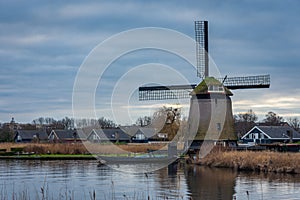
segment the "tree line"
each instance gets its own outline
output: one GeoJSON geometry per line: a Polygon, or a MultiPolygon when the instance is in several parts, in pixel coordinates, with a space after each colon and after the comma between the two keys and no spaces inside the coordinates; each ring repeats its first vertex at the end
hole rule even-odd
{"type": "Polygon", "coordinates": [[[57,120],[51,117],[39,117],[35,119],[30,123],[20,124],[16,123],[12,120],[10,123],[6,123],[0,124],[0,142],[12,142],[15,135],[15,129],[30,130],[43,129],[47,131],[48,134],[52,129],[65,129],[65,130],[77,128],[91,127],[112,128],[118,128],[117,124],[112,121],[112,120],[101,117],[98,119],[75,119],[67,117],[57,120]]]}
{"type": "Polygon", "coordinates": [[[65,129],[71,129],[75,128],[75,124],[77,128],[88,127],[92,127],[111,128],[116,128],[117,126],[117,124],[112,121],[112,120],[101,117],[97,119],[87,119],[85,118],[81,119],[77,119],[66,117],[60,120],[55,120],[54,118],[46,117],[40,117],[38,118],[33,120],[32,123],[32,124],[36,125],[45,126],[57,126],[57,125],[64,128],[65,129]]]}
{"type": "Polygon", "coordinates": [[[254,111],[250,109],[247,112],[241,113],[234,115],[234,118],[235,130],[239,137],[248,132],[251,128],[257,124],[259,125],[272,126],[279,126],[287,124],[293,128],[297,131],[300,131],[300,122],[299,118],[295,117],[291,117],[287,118],[287,121],[282,117],[275,113],[271,111],[266,114],[264,119],[262,121],[258,121],[258,118],[254,111]]]}
{"type": "MultiPolygon", "coordinates": [[[[33,129],[40,128],[67,129],[71,129],[75,128],[75,123],[77,128],[89,127],[112,128],[116,128],[121,125],[118,125],[113,121],[104,117],[101,117],[97,119],[75,119],[67,117],[57,120],[51,117],[40,117],[35,119],[30,123],[26,124],[22,124],[22,129],[33,129]]],[[[258,118],[254,111],[250,109],[246,112],[240,113],[234,115],[234,125],[235,131],[239,137],[248,132],[252,127],[256,125],[277,126],[287,124],[293,128],[297,131],[300,131],[300,122],[299,118],[295,117],[290,117],[286,119],[271,111],[266,114],[264,119],[258,122],[258,118]]],[[[173,129],[171,136],[179,128],[179,124],[187,124],[187,119],[180,119],[180,111],[176,111],[165,107],[162,107],[155,112],[152,117],[148,116],[139,117],[136,121],[135,125],[143,127],[144,126],[151,126],[152,123],[158,125],[164,129],[173,129]]],[[[0,138],[9,138],[11,139],[13,132],[6,127],[2,126],[0,130],[0,138]]]]}

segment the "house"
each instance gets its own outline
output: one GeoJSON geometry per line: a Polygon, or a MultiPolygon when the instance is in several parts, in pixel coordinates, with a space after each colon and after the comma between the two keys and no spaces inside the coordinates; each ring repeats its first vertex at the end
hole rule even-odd
{"type": "Polygon", "coordinates": [[[122,129],[118,129],[114,128],[115,129],[93,129],[89,135],[88,134],[87,140],[91,142],[97,143],[106,142],[112,142],[114,143],[123,142],[127,143],[131,141],[131,137],[125,133],[122,129]]]}
{"type": "Polygon", "coordinates": [[[139,143],[147,143],[148,141],[155,140],[155,139],[157,136],[157,129],[153,128],[139,127],[136,132],[132,137],[132,142],[139,143]]]}
{"type": "Polygon", "coordinates": [[[163,141],[167,141],[168,139],[168,133],[161,133],[161,132],[157,134],[157,140],[163,141]]]}
{"type": "Polygon", "coordinates": [[[76,130],[52,130],[49,135],[48,138],[49,141],[52,142],[61,142],[65,143],[70,142],[81,142],[86,139],[85,138],[84,136],[80,136],[76,130]]]}
{"type": "Polygon", "coordinates": [[[162,133],[158,132],[158,129],[149,127],[131,126],[121,126],[120,128],[128,135],[131,137],[131,141],[134,143],[146,143],[149,141],[167,141],[168,139],[168,134],[166,133],[162,133]]]}
{"type": "Polygon", "coordinates": [[[16,130],[15,132],[14,141],[17,142],[36,142],[47,141],[48,136],[45,130],[16,130]]]}
{"type": "Polygon", "coordinates": [[[300,141],[300,133],[299,133],[289,126],[254,126],[251,130],[244,135],[244,136],[240,139],[245,143],[268,144],[282,142],[280,143],[296,142],[300,141]]]}

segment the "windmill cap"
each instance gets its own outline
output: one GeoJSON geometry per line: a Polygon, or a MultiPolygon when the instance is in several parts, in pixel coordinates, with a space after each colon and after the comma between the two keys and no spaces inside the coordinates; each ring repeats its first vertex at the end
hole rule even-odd
{"type": "Polygon", "coordinates": [[[206,77],[201,83],[197,85],[191,93],[191,95],[205,94],[216,93],[224,93],[229,96],[231,96],[233,95],[231,91],[228,88],[224,87],[222,83],[218,80],[213,77],[206,77]]]}

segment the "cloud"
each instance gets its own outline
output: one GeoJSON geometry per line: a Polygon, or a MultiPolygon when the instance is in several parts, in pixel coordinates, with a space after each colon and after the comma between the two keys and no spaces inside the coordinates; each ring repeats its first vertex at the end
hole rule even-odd
{"type": "Polygon", "coordinates": [[[256,93],[255,98],[251,98],[251,94],[247,95],[243,95],[244,100],[234,100],[233,103],[233,108],[235,112],[236,113],[245,112],[250,109],[251,109],[258,115],[260,120],[262,120],[269,111],[272,111],[283,117],[287,118],[288,117],[300,117],[300,106],[299,108],[300,100],[300,92],[296,93],[287,95],[285,95],[282,93],[269,93],[265,94],[261,93],[257,93],[253,92],[254,95],[256,93]]]}
{"type": "MultiPolygon", "coordinates": [[[[163,1],[145,1],[82,2],[77,0],[70,2],[41,2],[34,0],[20,2],[4,0],[0,2],[0,121],[9,120],[8,114],[17,116],[16,120],[20,119],[30,121],[36,116],[52,114],[58,116],[71,115],[71,108],[73,84],[78,70],[84,59],[95,46],[112,35],[133,28],[151,26],[170,28],[194,37],[194,20],[209,19],[209,45],[210,55],[223,75],[234,76],[264,74],[271,73],[271,89],[244,91],[234,91],[233,104],[235,112],[245,111],[251,108],[263,117],[263,113],[273,109],[283,116],[298,116],[299,91],[299,68],[300,62],[297,58],[300,51],[300,27],[295,25],[300,23],[298,1],[245,1],[230,3],[226,2],[198,1],[185,2],[177,1],[173,2],[163,1]]],[[[107,101],[113,88],[111,83],[117,81],[127,70],[136,65],[151,62],[157,62],[170,65],[188,77],[191,83],[196,83],[200,81],[187,68],[184,62],[166,54],[133,52],[125,58],[120,58],[112,67],[98,89],[102,89],[104,98],[96,95],[96,100],[105,100],[97,102],[100,115],[108,113],[107,101]]],[[[143,104],[119,105],[132,108],[136,108],[135,115],[143,115],[143,104]]],[[[107,49],[107,56],[115,49],[107,49]]],[[[155,73],[147,76],[156,76],[155,73]]]]}

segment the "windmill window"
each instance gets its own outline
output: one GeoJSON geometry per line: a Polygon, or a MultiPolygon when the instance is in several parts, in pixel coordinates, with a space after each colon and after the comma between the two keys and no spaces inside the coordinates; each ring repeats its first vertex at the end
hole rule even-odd
{"type": "Polygon", "coordinates": [[[220,131],[221,131],[221,123],[219,123],[215,124],[217,125],[217,130],[220,131]]]}
{"type": "Polygon", "coordinates": [[[208,92],[224,92],[224,89],[222,85],[209,85],[208,88],[208,92]]]}

